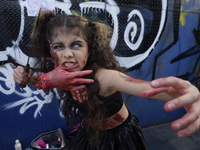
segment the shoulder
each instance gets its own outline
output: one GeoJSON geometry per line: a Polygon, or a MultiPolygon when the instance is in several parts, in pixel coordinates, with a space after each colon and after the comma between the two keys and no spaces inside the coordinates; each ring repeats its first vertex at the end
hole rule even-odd
{"type": "Polygon", "coordinates": [[[115,70],[105,69],[101,68],[103,69],[99,69],[96,74],[95,76],[96,80],[98,80],[100,87],[100,92],[99,94],[103,96],[106,96],[111,94],[115,92],[116,90],[113,85],[115,85],[118,80],[119,82],[119,79],[121,72],[115,70]]]}
{"type": "Polygon", "coordinates": [[[99,82],[102,81],[106,80],[110,80],[116,77],[122,73],[116,70],[106,69],[102,68],[98,70],[95,76],[95,77],[99,82]]]}

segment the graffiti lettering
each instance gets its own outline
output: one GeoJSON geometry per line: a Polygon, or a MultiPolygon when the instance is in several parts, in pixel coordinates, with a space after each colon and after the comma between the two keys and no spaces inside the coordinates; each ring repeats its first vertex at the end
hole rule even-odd
{"type": "Polygon", "coordinates": [[[24,98],[15,102],[8,103],[3,106],[5,110],[6,109],[9,109],[22,105],[22,106],[19,111],[22,115],[23,114],[31,107],[37,105],[37,108],[34,114],[34,118],[36,118],[45,103],[46,104],[51,103],[53,95],[52,93],[47,94],[42,90],[32,90],[29,86],[25,86],[27,87],[23,89],[19,89],[17,86],[19,86],[14,82],[12,74],[13,74],[13,69],[11,66],[11,64],[5,64],[5,66],[4,67],[0,67],[0,71],[1,75],[0,80],[1,85],[0,86],[0,90],[3,94],[8,95],[14,94],[20,97],[24,97],[24,98]]]}

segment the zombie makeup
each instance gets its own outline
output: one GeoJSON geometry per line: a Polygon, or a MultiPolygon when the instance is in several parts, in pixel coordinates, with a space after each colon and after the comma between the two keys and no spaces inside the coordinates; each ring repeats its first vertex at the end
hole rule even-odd
{"type": "Polygon", "coordinates": [[[124,118],[118,113],[116,113],[112,118],[108,118],[103,120],[102,125],[103,130],[107,130],[113,128],[114,128],[124,122],[125,118],[124,118]]]}
{"type": "Polygon", "coordinates": [[[89,56],[88,49],[88,45],[80,29],[76,28],[70,30],[68,29],[58,28],[55,32],[52,39],[51,50],[52,61],[54,62],[55,66],[56,67],[60,65],[69,66],[73,66],[77,64],[79,65],[78,67],[70,71],[78,71],[82,70],[85,66],[87,62],[87,60],[89,56]]]}
{"type": "Polygon", "coordinates": [[[50,43],[50,49],[51,59],[54,64],[54,68],[58,67],[59,65],[59,60],[58,55],[53,51],[53,47],[50,43]]]}
{"type": "Polygon", "coordinates": [[[138,79],[130,77],[121,73],[120,72],[120,76],[126,80],[124,81],[126,81],[138,84],[148,83],[148,81],[138,79]]]}

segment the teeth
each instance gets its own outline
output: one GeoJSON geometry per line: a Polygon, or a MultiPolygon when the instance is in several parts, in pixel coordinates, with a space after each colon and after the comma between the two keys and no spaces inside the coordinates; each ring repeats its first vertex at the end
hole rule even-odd
{"type": "Polygon", "coordinates": [[[75,63],[65,63],[64,65],[68,67],[71,66],[75,65],[75,63]]]}

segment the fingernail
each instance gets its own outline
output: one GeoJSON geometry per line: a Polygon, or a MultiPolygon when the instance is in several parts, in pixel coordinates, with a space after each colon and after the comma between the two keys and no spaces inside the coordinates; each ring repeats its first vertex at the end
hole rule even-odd
{"type": "Polygon", "coordinates": [[[180,129],[182,125],[181,123],[177,123],[176,127],[177,125],[177,129],[180,129]]]}
{"type": "Polygon", "coordinates": [[[185,134],[180,134],[180,138],[182,138],[186,136],[185,134]]]}
{"type": "Polygon", "coordinates": [[[158,87],[159,84],[158,81],[154,80],[156,81],[153,81],[151,82],[152,86],[157,87],[158,87]]]}
{"type": "Polygon", "coordinates": [[[168,103],[168,109],[171,111],[175,109],[175,104],[174,103],[170,103],[169,105],[168,103]]]}
{"type": "Polygon", "coordinates": [[[79,94],[79,92],[80,91],[76,90],[76,93],[79,94]]]}

